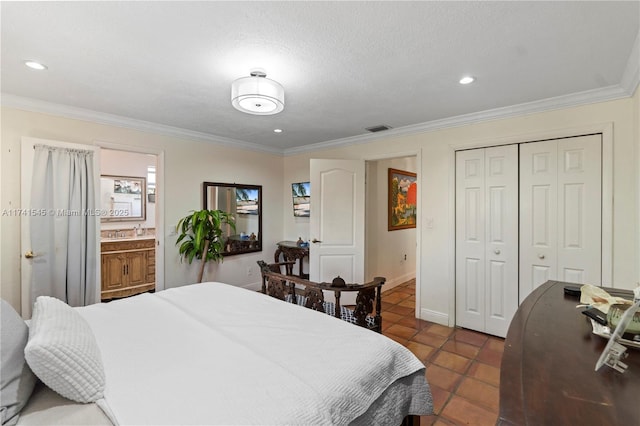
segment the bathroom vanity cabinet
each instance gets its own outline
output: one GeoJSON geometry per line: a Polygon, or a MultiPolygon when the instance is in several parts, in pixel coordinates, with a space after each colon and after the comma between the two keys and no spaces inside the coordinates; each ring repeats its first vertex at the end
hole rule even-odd
{"type": "Polygon", "coordinates": [[[107,300],[130,296],[155,289],[155,238],[139,238],[116,240],[101,241],[101,300],[107,300]]]}

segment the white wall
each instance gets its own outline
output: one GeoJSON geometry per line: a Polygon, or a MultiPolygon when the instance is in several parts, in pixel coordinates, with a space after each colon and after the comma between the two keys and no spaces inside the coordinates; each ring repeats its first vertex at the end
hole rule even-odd
{"type": "MultiPolygon", "coordinates": [[[[100,174],[105,175],[136,177],[143,177],[147,181],[148,166],[157,166],[156,156],[152,155],[133,152],[109,149],[101,149],[100,156],[101,167],[100,174]]],[[[101,229],[131,229],[135,226],[141,225],[144,228],[155,228],[155,203],[150,203],[146,202],[146,221],[117,221],[115,220],[101,223],[101,229]]],[[[107,206],[101,206],[102,209],[107,208],[107,206]]],[[[142,197],[147,197],[146,192],[142,197]]]]}
{"type": "MultiPolygon", "coordinates": [[[[161,149],[165,155],[165,190],[167,202],[164,214],[167,226],[174,224],[190,210],[201,207],[201,185],[203,181],[236,182],[263,185],[263,208],[264,250],[260,253],[229,257],[221,265],[209,264],[204,276],[238,285],[256,284],[259,280],[255,260],[271,259],[276,242],[283,239],[308,239],[308,218],[293,218],[290,183],[309,180],[309,158],[376,159],[395,156],[404,152],[420,152],[419,223],[433,223],[432,228],[420,227],[417,237],[420,242],[419,301],[422,318],[453,325],[454,297],[453,195],[450,190],[453,179],[454,157],[452,145],[480,143],[486,145],[503,138],[526,141],[536,134],[570,136],[574,129],[598,123],[613,123],[613,286],[632,289],[640,279],[640,108],[638,90],[634,97],[452,128],[377,140],[366,144],[318,151],[284,158],[150,133],[6,108],[2,108],[0,201],[2,209],[20,207],[20,137],[27,136],[88,144],[104,141],[118,145],[161,149]]],[[[18,309],[20,305],[20,218],[2,216],[0,289],[2,296],[18,309]]],[[[171,287],[195,281],[198,265],[180,264],[174,244],[175,237],[167,236],[164,242],[166,287],[171,287]]]]}
{"type": "Polygon", "coordinates": [[[371,161],[366,161],[366,182],[365,213],[366,219],[365,280],[369,281],[378,275],[384,277],[388,280],[382,290],[389,290],[395,286],[415,277],[416,267],[416,228],[388,231],[388,169],[393,168],[416,173],[416,156],[392,159],[371,161]]]}
{"type": "MultiPolygon", "coordinates": [[[[358,145],[330,149],[286,157],[284,167],[284,182],[302,181],[308,175],[309,158],[373,159],[393,156],[403,152],[420,152],[421,164],[417,167],[420,171],[419,188],[420,204],[418,224],[432,223],[431,229],[421,225],[419,238],[420,246],[419,297],[422,318],[450,325],[454,325],[454,195],[451,190],[454,177],[454,145],[473,144],[491,145],[493,140],[506,139],[529,141],[537,135],[569,136],[577,128],[591,126],[597,123],[613,123],[613,286],[621,288],[633,288],[639,277],[640,236],[639,231],[638,199],[640,195],[640,183],[638,179],[639,160],[636,152],[638,144],[637,92],[636,97],[545,112],[404,136],[390,137],[366,143],[366,147],[358,145]]],[[[298,225],[285,215],[284,231],[288,234],[297,233],[298,225]]]]}
{"type": "MultiPolygon", "coordinates": [[[[263,226],[264,240],[262,252],[227,257],[222,264],[208,264],[205,273],[205,279],[220,281],[240,286],[251,286],[257,288],[260,281],[256,260],[271,260],[276,242],[282,239],[283,195],[283,157],[231,148],[225,146],[199,142],[146,132],[6,108],[1,108],[1,194],[2,209],[20,207],[20,139],[25,136],[94,145],[106,143],[116,146],[146,148],[164,152],[165,212],[156,212],[163,215],[166,228],[172,227],[191,210],[202,208],[202,181],[256,184],[263,185],[263,226]]],[[[1,296],[19,310],[20,304],[20,218],[3,216],[1,224],[2,240],[0,244],[3,255],[0,261],[1,296]]],[[[164,250],[165,262],[165,284],[167,288],[196,282],[198,264],[180,263],[174,237],[167,233],[158,250],[164,250]]]]}

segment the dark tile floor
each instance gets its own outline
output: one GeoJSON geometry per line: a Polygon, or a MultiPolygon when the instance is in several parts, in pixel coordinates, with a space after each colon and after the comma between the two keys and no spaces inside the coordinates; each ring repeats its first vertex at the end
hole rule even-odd
{"type": "Polygon", "coordinates": [[[383,334],[410,349],[427,366],[426,375],[431,387],[434,400],[434,415],[421,417],[421,426],[430,425],[495,425],[498,415],[500,366],[504,345],[504,339],[465,329],[448,327],[415,318],[415,280],[411,280],[382,293],[383,334]]]}

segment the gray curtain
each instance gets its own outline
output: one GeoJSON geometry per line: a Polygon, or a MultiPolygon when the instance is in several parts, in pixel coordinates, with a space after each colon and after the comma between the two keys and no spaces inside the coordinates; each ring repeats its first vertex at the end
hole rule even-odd
{"type": "Polygon", "coordinates": [[[94,183],[93,152],[40,145],[36,145],[32,180],[31,203],[32,211],[30,223],[31,242],[36,256],[33,260],[31,291],[33,304],[37,296],[44,295],[56,297],[72,306],[85,306],[99,301],[99,284],[96,278],[97,258],[96,201],[94,183]]]}

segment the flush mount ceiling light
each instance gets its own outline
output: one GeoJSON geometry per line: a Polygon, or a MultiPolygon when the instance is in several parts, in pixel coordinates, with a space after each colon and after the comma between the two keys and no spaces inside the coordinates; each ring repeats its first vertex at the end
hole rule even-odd
{"type": "Polygon", "coordinates": [[[284,89],[279,83],[273,80],[266,78],[266,73],[262,70],[252,70],[249,77],[245,77],[235,80],[232,84],[231,102],[234,107],[240,111],[250,114],[259,115],[271,115],[281,112],[284,108],[284,89]]]}
{"type": "Polygon", "coordinates": [[[475,78],[470,76],[465,76],[459,80],[459,83],[464,85],[469,84],[475,81],[475,78]]]}
{"type": "Polygon", "coordinates": [[[48,68],[45,65],[35,61],[29,60],[25,61],[24,62],[25,66],[35,70],[45,70],[48,68]]]}

